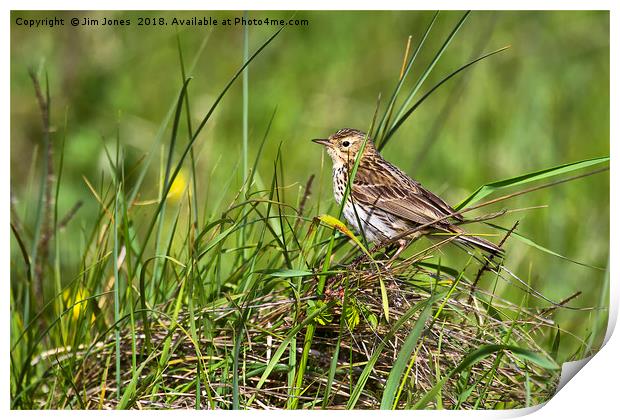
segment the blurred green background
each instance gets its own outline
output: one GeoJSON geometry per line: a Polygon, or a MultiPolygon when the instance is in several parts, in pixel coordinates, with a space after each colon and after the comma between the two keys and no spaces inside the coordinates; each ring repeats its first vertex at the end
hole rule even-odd
{"type": "MultiPolygon", "coordinates": [[[[27,68],[43,68],[49,76],[55,144],[65,138],[63,175],[58,205],[61,217],[80,199],[85,203],[64,231],[61,252],[63,277],[69,281],[78,273],[81,251],[80,233],[93,225],[98,206],[82,177],[95,184],[109,170],[103,146],[113,147],[118,133],[126,149],[126,169],[136,165],[151,150],[158,129],[176,98],[182,83],[177,46],[178,32],[186,64],[198,59],[188,93],[196,126],[242,61],[242,27],[207,27],[137,26],[138,18],[210,16],[218,19],[240,17],[242,12],[14,12],[11,16],[11,178],[13,207],[25,226],[32,226],[38,191],[32,186],[41,168],[41,122],[27,68]],[[15,25],[16,17],[39,18],[60,17],[130,19],[131,26],[29,28],[15,25]]],[[[384,156],[454,205],[482,184],[557,165],[609,154],[609,14],[605,12],[474,12],[430,75],[422,92],[456,68],[481,54],[510,44],[511,48],[474,66],[438,90],[413,114],[384,151],[384,156]]],[[[259,168],[269,174],[280,143],[285,160],[286,183],[304,185],[309,176],[321,172],[321,150],[308,139],[325,136],[342,127],[368,129],[380,93],[386,102],[398,79],[408,35],[415,48],[434,12],[336,12],[300,11],[294,19],[308,19],[308,26],[289,26],[249,67],[249,112],[250,156],[254,157],[274,109],[275,117],[259,168]]],[[[526,195],[494,207],[515,209],[543,205],[547,208],[512,213],[500,221],[505,227],[520,219],[519,232],[553,251],[590,265],[607,267],[609,244],[609,176],[605,173],[526,195]]],[[[240,159],[242,132],[241,81],[228,93],[197,141],[199,204],[211,212],[212,200],[234,175],[231,199],[242,180],[240,159]]],[[[554,257],[512,240],[506,265],[550,300],[558,302],[579,290],[583,292],[570,306],[582,308],[599,307],[605,273],[554,257]]],[[[554,315],[560,326],[585,339],[597,323],[605,322],[606,311],[562,309],[554,315]]],[[[448,35],[463,12],[442,12],[413,70],[415,80],[448,35]]],[[[140,200],[156,199],[159,179],[159,157],[154,157],[140,200]]],[[[249,33],[251,52],[276,30],[277,26],[251,26],[249,33]]],[[[289,19],[292,12],[249,12],[251,18],[289,19]]],[[[320,181],[324,188],[331,188],[330,171],[324,167],[320,181]]],[[[565,353],[566,358],[579,339],[569,337],[565,353]]],[[[19,250],[12,238],[12,261],[18,261],[19,250]]],[[[12,284],[22,278],[12,266],[12,284]]]]}

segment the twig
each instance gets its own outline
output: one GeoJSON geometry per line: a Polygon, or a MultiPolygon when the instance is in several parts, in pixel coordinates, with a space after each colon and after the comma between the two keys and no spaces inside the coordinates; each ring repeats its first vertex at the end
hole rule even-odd
{"type": "MultiPolygon", "coordinates": [[[[302,199],[299,206],[298,213],[299,216],[303,216],[303,215],[307,201],[311,194],[311,189],[315,176],[314,174],[311,174],[307,181],[302,199]]],[[[298,217],[296,224],[295,223],[295,228],[297,228],[300,223],[302,219],[298,217]]]]}
{"type": "Polygon", "coordinates": [[[82,201],[78,201],[67,213],[60,222],[58,226],[58,230],[65,228],[70,221],[81,207],[84,203],[82,201]]]}
{"type": "Polygon", "coordinates": [[[567,303],[582,294],[582,291],[578,291],[551,307],[541,310],[538,315],[543,316],[558,308],[562,307],[567,303]]]}
{"type": "MultiPolygon", "coordinates": [[[[470,288],[470,292],[468,300],[468,305],[472,303],[474,291],[481,277],[484,272],[489,270],[490,265],[493,261],[493,259],[497,254],[491,254],[482,267],[478,271],[475,279],[470,288]]],[[[507,232],[498,245],[500,249],[511,234],[512,234],[517,227],[520,221],[516,221],[512,228],[507,232]]]]}
{"type": "Polygon", "coordinates": [[[39,299],[39,303],[43,304],[43,267],[49,255],[49,241],[52,235],[51,231],[52,187],[54,180],[53,149],[51,142],[50,117],[50,103],[49,92],[44,96],[38,78],[33,69],[29,69],[29,74],[32,81],[40,111],[43,127],[43,137],[46,148],[46,167],[47,171],[44,186],[43,221],[41,233],[37,246],[37,257],[35,262],[35,278],[34,287],[35,296],[39,299]]]}
{"type": "Polygon", "coordinates": [[[49,239],[51,240],[56,233],[65,228],[72,219],[83,204],[84,203],[80,200],[74,205],[60,221],[58,224],[56,231],[52,231],[49,239]]]}

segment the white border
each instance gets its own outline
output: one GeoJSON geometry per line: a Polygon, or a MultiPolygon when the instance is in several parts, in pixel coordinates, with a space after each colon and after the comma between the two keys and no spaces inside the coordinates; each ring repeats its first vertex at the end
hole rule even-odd
{"type": "MultiPolygon", "coordinates": [[[[4,36],[1,43],[6,58],[10,50],[10,31],[9,10],[82,10],[86,9],[133,10],[244,10],[346,10],[351,9],[372,10],[409,9],[420,10],[437,9],[510,10],[517,9],[540,10],[611,10],[611,130],[611,156],[618,156],[617,115],[618,85],[613,75],[618,74],[617,55],[619,20],[612,1],[591,0],[587,2],[570,0],[545,2],[529,0],[496,2],[492,1],[455,1],[411,2],[388,0],[377,2],[318,0],[310,2],[274,0],[258,1],[231,0],[219,3],[178,0],[159,4],[153,2],[145,3],[114,0],[89,2],[70,0],[58,2],[4,0],[5,18],[2,22],[4,36]]],[[[545,418],[550,417],[567,418],[591,416],[606,418],[616,411],[617,383],[620,373],[618,358],[620,351],[620,342],[616,335],[611,336],[603,349],[542,409],[530,414],[530,418],[545,418]]],[[[5,271],[4,310],[1,315],[3,332],[0,357],[5,367],[0,387],[0,406],[4,411],[9,409],[9,321],[8,316],[9,304],[9,234],[0,239],[1,264],[5,271]]],[[[245,412],[225,413],[178,411],[137,412],[133,411],[114,414],[129,418],[145,416],[165,417],[208,416],[251,416],[255,418],[278,416],[284,418],[351,415],[345,412],[245,412]]],[[[515,410],[506,412],[488,411],[466,412],[411,411],[391,412],[390,416],[412,418],[442,418],[448,415],[453,418],[497,418],[521,416],[532,410],[515,410]]],[[[5,232],[9,233],[9,153],[0,153],[1,164],[0,197],[4,198],[0,212],[5,232]]],[[[5,134],[3,145],[9,146],[10,67],[5,65],[0,67],[4,82],[1,86],[4,105],[0,120],[5,134]]],[[[618,220],[612,216],[619,214],[618,194],[611,190],[611,241],[610,255],[620,255],[617,243],[618,231],[618,220]]],[[[72,418],[85,415],[95,417],[109,414],[100,412],[23,412],[10,412],[11,416],[29,418],[36,415],[72,418]]],[[[620,297],[617,278],[611,270],[611,286],[610,334],[617,319],[620,297]]],[[[618,175],[612,164],[611,185],[618,186],[618,175]]],[[[364,417],[374,415],[369,411],[357,411],[355,415],[364,417]]]]}

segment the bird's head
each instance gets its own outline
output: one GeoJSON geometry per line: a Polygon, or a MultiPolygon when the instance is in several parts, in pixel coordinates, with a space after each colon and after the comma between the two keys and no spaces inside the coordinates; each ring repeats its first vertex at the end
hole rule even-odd
{"type": "Polygon", "coordinates": [[[314,139],[311,141],[325,146],[328,153],[335,165],[345,165],[354,162],[359,150],[363,147],[364,143],[366,143],[362,158],[374,155],[377,152],[371,139],[366,140],[366,134],[356,129],[344,128],[331,135],[326,139],[314,139]]]}

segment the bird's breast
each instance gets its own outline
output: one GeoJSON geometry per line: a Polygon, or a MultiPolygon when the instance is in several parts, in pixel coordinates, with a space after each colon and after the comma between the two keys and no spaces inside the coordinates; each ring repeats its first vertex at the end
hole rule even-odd
{"type": "Polygon", "coordinates": [[[333,190],[334,196],[336,200],[339,204],[341,203],[345,192],[348,180],[348,175],[345,166],[333,166],[333,190]]]}

